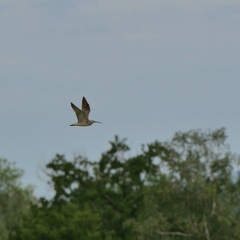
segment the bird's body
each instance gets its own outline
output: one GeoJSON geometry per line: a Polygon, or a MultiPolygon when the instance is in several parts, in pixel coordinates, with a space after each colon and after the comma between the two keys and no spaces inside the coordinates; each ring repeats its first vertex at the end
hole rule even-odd
{"type": "Polygon", "coordinates": [[[91,120],[88,119],[88,118],[90,111],[90,107],[85,97],[83,97],[82,100],[82,110],[81,110],[71,102],[71,106],[75,113],[78,120],[78,122],[70,125],[71,126],[89,126],[93,124],[94,123],[102,123],[97,121],[91,120]]]}

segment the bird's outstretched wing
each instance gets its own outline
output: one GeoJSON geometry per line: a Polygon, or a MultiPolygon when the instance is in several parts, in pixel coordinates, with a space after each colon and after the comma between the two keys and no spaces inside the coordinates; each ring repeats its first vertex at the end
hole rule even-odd
{"type": "Polygon", "coordinates": [[[89,105],[85,97],[83,97],[82,100],[82,110],[87,118],[88,118],[89,114],[91,110],[89,105]]]}
{"type": "Polygon", "coordinates": [[[75,113],[79,123],[86,121],[85,120],[85,116],[82,110],[81,110],[71,102],[71,106],[75,113]]]}

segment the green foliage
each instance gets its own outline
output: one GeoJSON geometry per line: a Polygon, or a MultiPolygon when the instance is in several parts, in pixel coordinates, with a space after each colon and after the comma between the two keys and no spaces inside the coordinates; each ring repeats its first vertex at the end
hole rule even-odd
{"type": "Polygon", "coordinates": [[[238,157],[230,152],[229,147],[226,143],[225,129],[205,132],[200,130],[190,131],[185,133],[177,132],[170,142],[156,142],[142,146],[142,151],[139,155],[126,159],[125,154],[129,149],[125,140],[119,140],[118,136],[110,144],[110,149],[103,153],[98,162],[92,162],[79,156],[72,161],[67,161],[63,155],[57,155],[47,166],[50,183],[56,192],[52,200],[40,199],[38,205],[32,205],[31,215],[27,215],[22,226],[17,229],[17,234],[12,239],[28,239],[32,240],[45,239],[55,240],[68,239],[132,240],[183,239],[240,239],[240,224],[238,220],[240,216],[240,178],[233,182],[233,168],[237,161],[238,157]]]}
{"type": "Polygon", "coordinates": [[[100,238],[100,233],[99,228],[100,222],[98,214],[93,212],[88,205],[80,207],[73,203],[65,203],[58,206],[54,205],[50,207],[47,203],[43,201],[40,206],[42,207],[32,206],[32,214],[26,218],[26,226],[24,227],[18,228],[15,238],[20,239],[47,239],[51,240],[66,239],[79,239],[79,236],[84,236],[83,238],[87,240],[96,240],[100,238]],[[28,222],[29,218],[32,219],[32,222],[28,222]]]}
{"type": "Polygon", "coordinates": [[[238,187],[239,183],[233,182],[232,177],[232,168],[237,157],[230,153],[228,147],[225,143],[226,136],[223,128],[213,132],[204,133],[200,131],[192,131],[185,133],[177,133],[171,142],[162,144],[157,142],[148,145],[144,151],[150,156],[157,158],[159,162],[159,168],[164,167],[161,172],[161,177],[158,182],[153,185],[149,186],[148,191],[145,195],[145,204],[139,218],[129,221],[128,224],[134,228],[138,239],[181,239],[239,239],[239,233],[240,225],[237,220],[240,212],[240,205],[238,200],[240,192],[238,187]]]}
{"type": "Polygon", "coordinates": [[[10,235],[14,235],[14,230],[15,226],[21,225],[22,215],[28,212],[29,208],[29,200],[32,199],[32,188],[30,187],[25,188],[21,187],[20,183],[20,179],[24,173],[15,167],[14,163],[9,162],[5,159],[0,159],[0,240],[7,240],[10,235]]]}

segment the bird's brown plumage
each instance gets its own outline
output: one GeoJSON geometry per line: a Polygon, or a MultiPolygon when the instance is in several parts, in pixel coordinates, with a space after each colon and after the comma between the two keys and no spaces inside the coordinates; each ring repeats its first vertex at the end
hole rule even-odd
{"type": "Polygon", "coordinates": [[[80,109],[71,102],[71,106],[75,113],[78,120],[78,122],[70,125],[71,126],[89,126],[93,124],[94,123],[102,123],[94,120],[89,120],[88,118],[90,111],[90,107],[85,97],[83,97],[82,100],[82,110],[80,109]]]}
{"type": "Polygon", "coordinates": [[[90,106],[87,101],[85,97],[83,97],[82,100],[82,110],[87,118],[88,118],[90,111],[91,111],[90,106]]]}

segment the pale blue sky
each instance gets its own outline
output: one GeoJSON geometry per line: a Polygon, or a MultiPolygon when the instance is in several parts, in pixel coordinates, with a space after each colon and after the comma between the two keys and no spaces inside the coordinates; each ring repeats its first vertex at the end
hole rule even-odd
{"type": "Polygon", "coordinates": [[[240,115],[239,105],[240,97],[240,69],[239,65],[240,47],[240,2],[231,0],[172,1],[148,0],[84,0],[0,0],[0,79],[1,83],[0,100],[0,157],[16,162],[18,167],[24,169],[25,173],[23,183],[36,185],[36,195],[48,195],[49,191],[43,171],[45,164],[53,158],[56,153],[66,154],[70,160],[74,155],[81,154],[93,160],[98,160],[101,153],[108,149],[108,141],[113,139],[115,134],[127,138],[132,151],[128,154],[133,155],[139,152],[141,143],[149,143],[157,139],[161,141],[169,140],[176,131],[186,131],[192,129],[215,129],[223,126],[227,128],[228,140],[234,152],[239,150],[240,115]],[[91,106],[90,119],[101,121],[103,125],[94,125],[88,128],[70,127],[76,120],[70,105],[71,101],[80,107],[82,96],[86,97],[91,106]]]}

